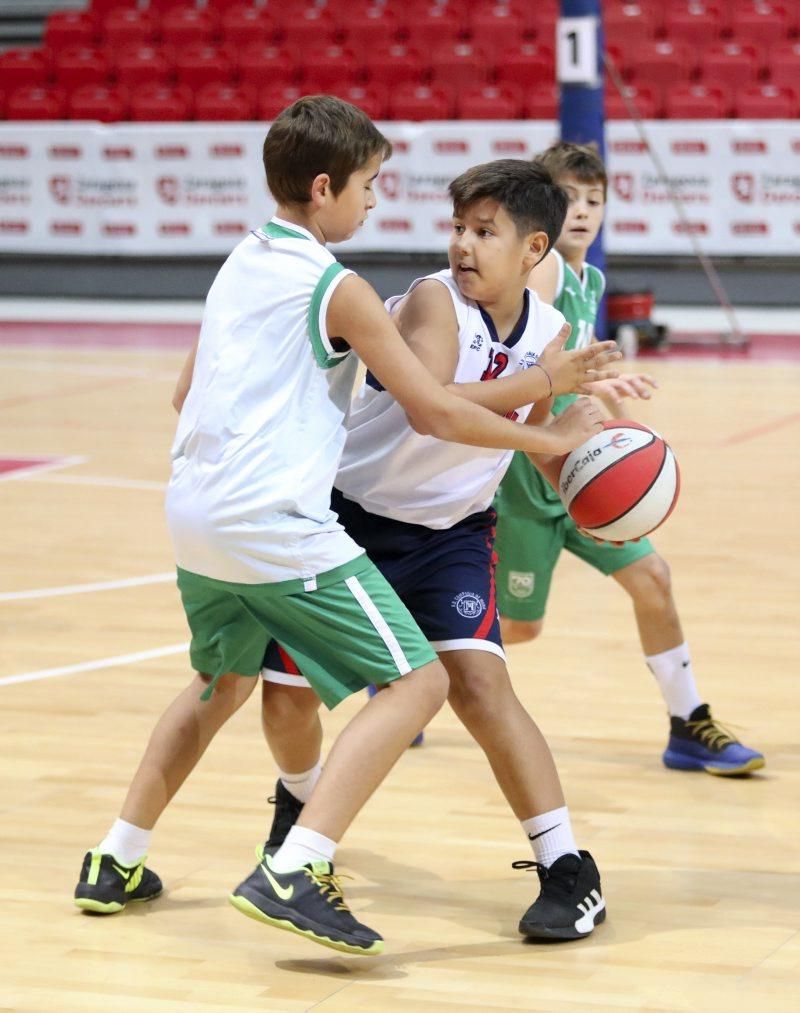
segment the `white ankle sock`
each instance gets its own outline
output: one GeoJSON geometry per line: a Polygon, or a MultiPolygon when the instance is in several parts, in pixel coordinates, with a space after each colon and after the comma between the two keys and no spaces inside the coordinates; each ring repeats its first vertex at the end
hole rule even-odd
{"type": "Polygon", "coordinates": [[[287,872],[295,870],[312,861],[324,860],[332,863],[337,846],[336,842],[306,827],[292,826],[283,844],[278,851],[270,860],[270,865],[276,872],[287,872]]]}
{"type": "Polygon", "coordinates": [[[565,806],[521,821],[521,825],[529,840],[537,861],[548,867],[560,857],[566,853],[580,854],[573,833],[568,808],[565,806]]]}
{"type": "Polygon", "coordinates": [[[147,854],[152,831],[143,829],[121,819],[117,819],[102,842],[98,845],[97,850],[104,854],[111,854],[120,861],[123,865],[130,866],[134,864],[147,854]]]}
{"type": "Polygon", "coordinates": [[[315,766],[305,772],[295,773],[278,772],[279,778],[287,789],[296,799],[304,804],[308,801],[323,769],[319,760],[315,766]]]}
{"type": "Polygon", "coordinates": [[[687,719],[695,708],[702,702],[695,683],[688,646],[685,642],[674,648],[652,656],[646,656],[645,661],[656,679],[670,715],[687,719]]]}

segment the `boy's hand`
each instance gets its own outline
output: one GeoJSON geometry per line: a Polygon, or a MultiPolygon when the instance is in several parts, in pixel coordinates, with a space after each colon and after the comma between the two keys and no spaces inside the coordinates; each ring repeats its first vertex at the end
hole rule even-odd
{"type": "Polygon", "coordinates": [[[587,385],[599,381],[614,379],[618,377],[617,371],[605,369],[608,364],[622,357],[615,343],[611,341],[593,343],[585,348],[565,351],[564,346],[571,332],[571,326],[565,322],[557,334],[545,347],[539,360],[540,365],[547,371],[551,379],[554,396],[569,393],[591,393],[587,385]]]}
{"type": "Polygon", "coordinates": [[[650,374],[638,373],[636,374],[625,374],[613,379],[593,381],[586,384],[587,392],[599,397],[617,407],[621,406],[625,399],[648,399],[652,396],[650,388],[658,390],[659,384],[650,374]]]}
{"type": "Polygon", "coordinates": [[[555,418],[547,428],[548,434],[557,437],[552,453],[561,455],[567,454],[579,446],[591,436],[603,429],[603,415],[598,405],[589,398],[580,398],[555,418]]]}

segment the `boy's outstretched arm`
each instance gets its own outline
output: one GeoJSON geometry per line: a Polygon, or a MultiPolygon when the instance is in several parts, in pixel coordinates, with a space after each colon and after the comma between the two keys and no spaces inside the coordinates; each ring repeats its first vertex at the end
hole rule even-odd
{"type": "Polygon", "coordinates": [[[453,383],[459,355],[457,319],[449,292],[439,281],[422,281],[400,305],[393,318],[408,346],[442,385],[455,394],[500,415],[504,415],[523,406],[547,400],[551,395],[582,391],[587,382],[616,376],[616,372],[605,367],[620,356],[613,341],[566,353],[563,347],[569,336],[570,327],[566,322],[545,349],[540,359],[541,368],[535,366],[489,382],[453,383]]]}
{"type": "Polygon", "coordinates": [[[553,454],[566,453],[602,428],[599,412],[585,412],[573,430],[558,431],[556,427],[538,427],[520,426],[445,389],[406,344],[371,286],[355,274],[345,278],[334,291],[327,310],[326,323],[329,336],[342,338],[352,347],[372,373],[406,411],[412,425],[418,431],[445,440],[476,446],[553,454]]]}

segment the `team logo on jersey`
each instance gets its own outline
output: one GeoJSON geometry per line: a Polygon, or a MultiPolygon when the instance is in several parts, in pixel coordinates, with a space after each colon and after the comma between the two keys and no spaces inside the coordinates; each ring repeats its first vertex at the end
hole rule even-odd
{"type": "Polygon", "coordinates": [[[475,593],[466,591],[461,593],[452,601],[452,605],[462,617],[469,619],[477,619],[486,609],[486,604],[483,598],[479,595],[475,593]]]}
{"type": "Polygon", "coordinates": [[[522,370],[528,369],[536,363],[539,357],[538,353],[529,349],[523,356],[519,363],[519,368],[522,370]]]}
{"type": "Polygon", "coordinates": [[[483,346],[484,338],[482,334],[476,333],[470,345],[470,350],[480,351],[483,346]]]}
{"type": "Polygon", "coordinates": [[[514,597],[522,599],[531,597],[533,593],[535,580],[535,576],[533,572],[510,571],[508,579],[508,589],[510,594],[514,597]]]}

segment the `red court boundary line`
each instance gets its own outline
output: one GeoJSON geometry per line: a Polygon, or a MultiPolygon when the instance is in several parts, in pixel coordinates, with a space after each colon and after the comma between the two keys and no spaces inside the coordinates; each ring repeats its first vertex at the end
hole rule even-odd
{"type": "Polygon", "coordinates": [[[733,435],[720,442],[722,446],[728,446],[743,443],[761,436],[766,435],[800,420],[800,412],[796,412],[779,418],[754,428],[733,435]]]}

